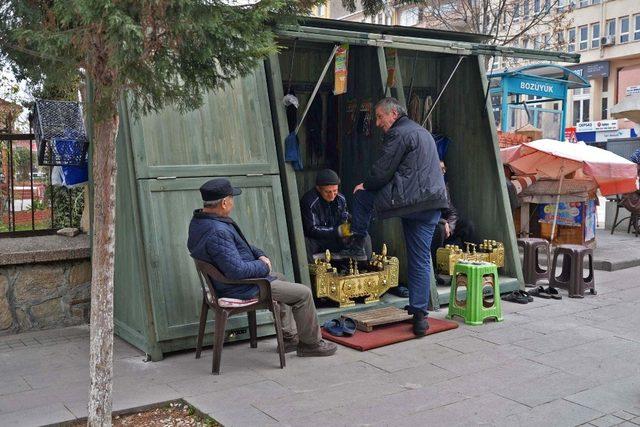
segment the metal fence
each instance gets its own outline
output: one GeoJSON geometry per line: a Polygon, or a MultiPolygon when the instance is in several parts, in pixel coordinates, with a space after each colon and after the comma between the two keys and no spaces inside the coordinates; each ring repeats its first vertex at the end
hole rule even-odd
{"type": "Polygon", "coordinates": [[[52,185],[52,168],[47,166],[38,166],[37,157],[37,145],[32,134],[0,134],[0,238],[30,235],[52,234],[58,229],[71,226],[75,227],[79,225],[83,202],[82,197],[82,189],[69,189],[52,185]]]}

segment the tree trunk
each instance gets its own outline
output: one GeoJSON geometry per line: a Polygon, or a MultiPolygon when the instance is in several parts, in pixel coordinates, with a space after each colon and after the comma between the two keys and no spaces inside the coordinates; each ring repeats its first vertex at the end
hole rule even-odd
{"type": "Polygon", "coordinates": [[[111,426],[113,363],[113,308],[116,192],[116,138],[119,120],[115,108],[112,113],[104,116],[102,120],[94,125],[93,154],[94,207],[93,228],[92,271],[90,335],[90,383],[88,413],[88,426],[111,426]]]}

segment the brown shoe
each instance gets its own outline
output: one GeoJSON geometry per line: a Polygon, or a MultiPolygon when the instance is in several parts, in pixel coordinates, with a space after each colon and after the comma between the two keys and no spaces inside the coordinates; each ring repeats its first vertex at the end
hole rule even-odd
{"type": "Polygon", "coordinates": [[[297,356],[302,357],[319,357],[330,356],[336,353],[337,349],[337,344],[323,340],[321,340],[316,344],[312,345],[308,345],[300,342],[297,347],[297,356]]]}

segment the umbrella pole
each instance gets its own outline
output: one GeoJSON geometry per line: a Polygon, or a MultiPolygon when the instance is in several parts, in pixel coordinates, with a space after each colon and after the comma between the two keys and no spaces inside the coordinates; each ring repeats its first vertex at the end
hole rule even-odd
{"type": "Polygon", "coordinates": [[[560,171],[560,179],[558,188],[558,192],[556,200],[555,211],[553,219],[551,234],[550,239],[550,243],[552,243],[554,238],[557,220],[557,218],[559,207],[560,194],[562,186],[563,178],[564,180],[563,168],[561,168],[560,171]]]}

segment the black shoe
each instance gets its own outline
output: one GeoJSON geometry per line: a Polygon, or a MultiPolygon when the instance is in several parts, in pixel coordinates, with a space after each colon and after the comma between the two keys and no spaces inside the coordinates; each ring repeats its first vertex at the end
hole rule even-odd
{"type": "Polygon", "coordinates": [[[421,337],[425,336],[427,331],[429,327],[426,316],[422,311],[416,311],[413,316],[413,332],[415,336],[421,337]]]}
{"type": "Polygon", "coordinates": [[[404,298],[408,298],[409,296],[409,291],[407,287],[402,286],[398,286],[390,289],[389,292],[390,293],[397,296],[404,298]]]}

